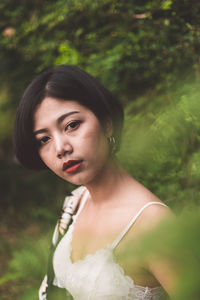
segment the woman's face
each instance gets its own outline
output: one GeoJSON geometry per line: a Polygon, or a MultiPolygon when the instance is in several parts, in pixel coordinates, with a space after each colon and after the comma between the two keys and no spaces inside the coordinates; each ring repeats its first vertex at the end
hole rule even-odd
{"type": "Polygon", "coordinates": [[[62,178],[74,184],[87,184],[96,179],[105,167],[109,154],[109,147],[107,139],[111,134],[110,132],[104,133],[102,127],[97,118],[92,111],[75,101],[66,101],[54,98],[46,97],[37,108],[34,114],[34,134],[39,146],[39,154],[42,160],[49,169],[62,178]]]}

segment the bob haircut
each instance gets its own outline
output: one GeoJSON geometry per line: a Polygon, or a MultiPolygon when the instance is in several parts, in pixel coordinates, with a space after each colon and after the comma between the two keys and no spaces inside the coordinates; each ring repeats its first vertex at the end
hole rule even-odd
{"type": "Polygon", "coordinates": [[[104,131],[106,127],[108,120],[112,120],[113,132],[113,136],[115,140],[116,151],[119,150],[124,116],[122,106],[114,96],[94,78],[82,70],[74,66],[60,65],[47,70],[38,75],[30,84],[25,91],[23,96],[18,106],[14,128],[13,141],[15,154],[22,165],[28,168],[37,170],[46,168],[38,153],[38,148],[36,140],[33,134],[33,121],[34,113],[38,105],[42,102],[45,97],[50,97],[63,100],[73,100],[90,109],[97,117],[104,131]]]}

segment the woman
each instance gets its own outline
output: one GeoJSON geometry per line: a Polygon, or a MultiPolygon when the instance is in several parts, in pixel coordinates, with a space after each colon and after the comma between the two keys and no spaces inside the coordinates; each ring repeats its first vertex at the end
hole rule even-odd
{"type": "Polygon", "coordinates": [[[86,299],[101,300],[120,299],[156,300],[161,299],[163,287],[170,295],[172,291],[172,280],[167,265],[159,261],[148,261],[144,265],[136,262],[133,257],[123,260],[120,255],[129,243],[135,243],[140,236],[148,231],[163,218],[170,214],[169,210],[158,198],[132,177],[122,168],[116,159],[115,154],[119,149],[123,124],[123,111],[121,106],[111,93],[87,73],[75,67],[61,65],[44,72],[36,77],[26,90],[18,108],[15,125],[14,136],[14,143],[16,155],[20,162],[25,166],[32,169],[42,169],[47,167],[66,181],[82,187],[74,192],[79,201],[75,216],[67,232],[58,244],[53,255],[53,266],[55,274],[54,284],[69,291],[74,298],[79,300],[86,299]]]}

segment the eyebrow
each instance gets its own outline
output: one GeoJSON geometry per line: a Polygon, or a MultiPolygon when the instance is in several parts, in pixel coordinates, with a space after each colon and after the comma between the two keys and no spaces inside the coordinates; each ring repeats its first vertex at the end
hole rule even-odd
{"type": "MultiPolygon", "coordinates": [[[[63,121],[64,119],[71,115],[79,113],[79,111],[72,111],[70,112],[69,112],[60,116],[57,120],[56,122],[59,126],[63,121]]],[[[34,136],[41,133],[46,133],[48,131],[47,128],[42,128],[44,129],[40,129],[33,132],[34,136]]]]}

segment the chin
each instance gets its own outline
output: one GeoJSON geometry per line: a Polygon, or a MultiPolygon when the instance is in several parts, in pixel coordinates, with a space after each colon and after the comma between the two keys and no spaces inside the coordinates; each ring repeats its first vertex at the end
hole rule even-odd
{"type": "Polygon", "coordinates": [[[90,174],[73,174],[75,175],[70,178],[63,178],[67,181],[78,186],[83,185],[85,186],[89,184],[93,181],[94,181],[95,176],[93,176],[90,174]]]}
{"type": "Polygon", "coordinates": [[[69,177],[69,175],[67,179],[66,176],[58,176],[60,177],[66,181],[70,183],[78,186],[81,185],[85,185],[87,181],[85,177],[86,176],[80,176],[77,174],[72,175],[74,176],[70,176],[72,178],[69,178],[69,177]]]}

